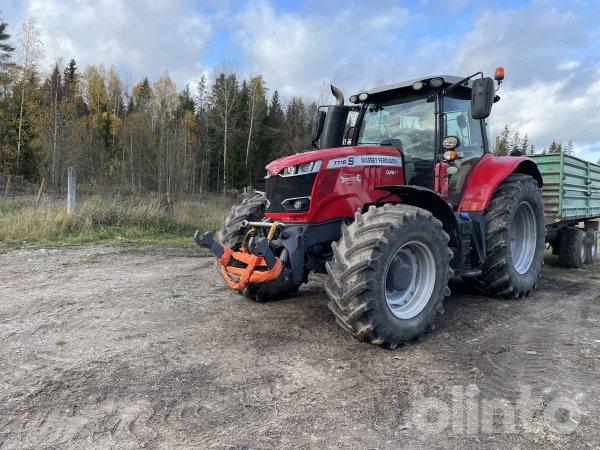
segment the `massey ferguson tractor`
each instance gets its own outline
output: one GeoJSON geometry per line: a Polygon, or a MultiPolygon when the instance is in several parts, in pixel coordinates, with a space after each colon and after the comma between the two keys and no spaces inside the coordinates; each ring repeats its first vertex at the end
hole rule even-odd
{"type": "Polygon", "coordinates": [[[447,284],[453,278],[470,282],[489,295],[517,298],[529,296],[541,271],[545,242],[545,222],[541,188],[544,181],[533,159],[517,155],[495,157],[486,119],[499,98],[495,93],[504,77],[504,69],[497,68],[493,79],[478,73],[467,77],[431,76],[377,88],[351,96],[346,106],[341,91],[331,86],[337,104],[319,108],[312,125],[313,150],[278,159],[267,165],[264,191],[254,191],[232,208],[217,235],[196,233],[197,244],[209,248],[218,261],[219,272],[229,286],[253,301],[266,301],[296,293],[311,271],[328,274],[324,288],[329,298],[328,306],[341,327],[358,339],[393,348],[434,328],[435,315],[443,312],[442,300],[451,293],[447,284]],[[354,127],[346,125],[350,111],[357,115],[354,127]]]}

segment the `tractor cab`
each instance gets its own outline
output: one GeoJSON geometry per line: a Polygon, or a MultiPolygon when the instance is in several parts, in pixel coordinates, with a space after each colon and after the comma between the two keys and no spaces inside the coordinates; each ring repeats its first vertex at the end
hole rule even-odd
{"type": "MultiPolygon", "coordinates": [[[[349,100],[354,105],[344,106],[340,90],[332,86],[332,91],[338,100],[337,105],[328,107],[317,114],[313,128],[313,142],[320,148],[337,147],[341,145],[360,146],[389,146],[397,148],[403,159],[406,184],[424,187],[435,191],[453,205],[458,205],[467,174],[485,153],[491,151],[489,127],[485,119],[489,116],[493,99],[498,100],[493,91],[493,81],[488,78],[473,79],[446,75],[436,75],[380,87],[351,96],[349,100]],[[350,111],[358,112],[355,124],[350,126],[344,123],[350,111]],[[316,136],[320,129],[324,131],[320,136],[316,136]],[[324,124],[319,128],[319,121],[324,124]]],[[[497,71],[495,79],[499,84],[503,78],[502,71],[497,71]]]]}

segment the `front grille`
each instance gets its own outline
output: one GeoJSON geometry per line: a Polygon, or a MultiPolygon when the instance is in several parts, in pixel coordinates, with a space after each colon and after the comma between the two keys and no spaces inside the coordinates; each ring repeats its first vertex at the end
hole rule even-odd
{"type": "Polygon", "coordinates": [[[291,212],[282,206],[283,201],[291,198],[306,197],[310,196],[313,184],[317,173],[311,173],[311,174],[283,177],[279,175],[269,177],[266,180],[265,192],[270,204],[267,211],[272,213],[283,212],[291,212]]]}

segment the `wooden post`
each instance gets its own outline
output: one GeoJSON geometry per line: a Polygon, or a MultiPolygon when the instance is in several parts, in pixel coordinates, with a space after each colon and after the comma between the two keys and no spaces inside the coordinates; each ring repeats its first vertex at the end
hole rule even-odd
{"type": "Polygon", "coordinates": [[[40,202],[45,186],[45,178],[43,178],[38,191],[36,203],[36,206],[39,206],[40,202]]]}
{"type": "Polygon", "coordinates": [[[70,166],[68,169],[68,178],[67,201],[67,213],[70,215],[75,212],[76,194],[76,173],[74,167],[70,166]]]}
{"type": "Polygon", "coordinates": [[[9,174],[7,179],[4,196],[7,197],[11,187],[11,175],[9,174]]]}

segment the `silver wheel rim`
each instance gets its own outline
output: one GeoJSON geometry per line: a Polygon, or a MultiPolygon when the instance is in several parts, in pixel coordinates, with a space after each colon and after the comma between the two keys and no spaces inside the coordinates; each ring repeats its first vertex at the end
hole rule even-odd
{"type": "Polygon", "coordinates": [[[390,261],[385,271],[385,294],[388,307],[395,316],[401,319],[411,319],[420,313],[428,303],[434,288],[436,276],[435,258],[427,245],[420,241],[410,241],[398,249],[390,261]]]}
{"type": "Polygon", "coordinates": [[[595,243],[593,244],[592,245],[591,252],[591,256],[592,262],[596,260],[597,252],[597,244],[595,243]]]}
{"type": "Polygon", "coordinates": [[[514,269],[520,274],[526,273],[529,269],[534,259],[537,241],[537,221],[533,210],[529,202],[521,202],[518,206],[513,218],[511,230],[511,254],[514,269]]]}

